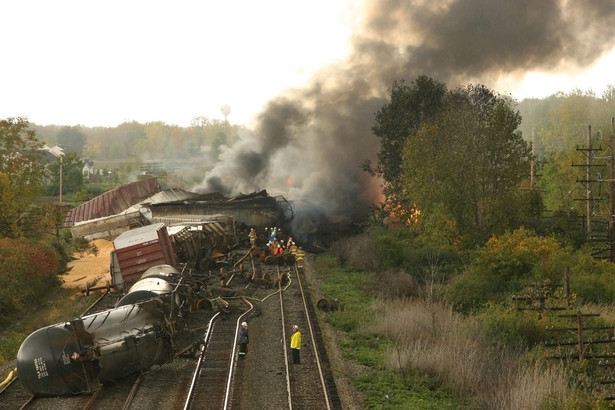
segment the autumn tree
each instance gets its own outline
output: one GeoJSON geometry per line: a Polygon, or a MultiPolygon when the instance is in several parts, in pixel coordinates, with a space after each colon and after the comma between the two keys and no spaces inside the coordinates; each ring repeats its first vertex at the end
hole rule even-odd
{"type": "Polygon", "coordinates": [[[51,289],[58,286],[59,262],[57,256],[51,246],[40,241],[22,239],[0,238],[0,324],[4,324],[18,317],[23,318],[24,312],[39,304],[48,297],[51,289]]]}
{"type": "Polygon", "coordinates": [[[400,180],[403,187],[402,194],[415,205],[422,214],[437,211],[452,219],[460,232],[471,242],[484,240],[492,234],[502,233],[519,225],[527,213],[527,198],[520,189],[522,180],[529,178],[530,144],[522,139],[521,133],[517,130],[521,120],[519,113],[512,108],[512,101],[500,96],[483,86],[470,85],[447,93],[438,112],[422,121],[414,133],[409,136],[403,149],[400,180]]]}
{"type": "Polygon", "coordinates": [[[501,302],[514,293],[533,283],[543,282],[556,283],[561,280],[560,274],[571,260],[572,250],[559,244],[554,238],[535,235],[532,231],[522,228],[497,236],[493,236],[481,247],[475,252],[471,262],[462,274],[458,276],[449,289],[448,299],[455,310],[467,313],[479,310],[489,301],[501,302]]]}
{"type": "Polygon", "coordinates": [[[2,190],[3,202],[10,201],[7,208],[12,211],[0,213],[0,227],[6,230],[0,232],[0,236],[15,237],[20,236],[19,230],[15,228],[15,218],[18,220],[32,202],[42,193],[46,172],[45,165],[43,159],[42,143],[36,138],[35,132],[29,129],[29,122],[22,118],[8,118],[0,121],[0,175],[4,175],[0,184],[2,190]]]}

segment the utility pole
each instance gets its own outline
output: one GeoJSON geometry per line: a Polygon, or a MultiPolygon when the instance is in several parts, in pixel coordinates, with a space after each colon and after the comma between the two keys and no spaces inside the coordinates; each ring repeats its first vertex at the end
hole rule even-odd
{"type": "MultiPolygon", "coordinates": [[[[583,148],[577,146],[577,151],[583,151],[586,158],[585,164],[572,164],[573,167],[585,167],[585,179],[577,179],[577,182],[583,183],[585,190],[585,199],[575,199],[578,200],[586,201],[585,229],[590,239],[592,238],[593,226],[593,217],[594,201],[598,201],[601,199],[593,196],[592,187],[592,183],[605,181],[601,178],[594,180],[592,179],[593,167],[605,167],[607,158],[599,157],[606,162],[599,164],[594,164],[593,160],[600,158],[596,156],[596,152],[602,150],[602,147],[594,148],[592,138],[591,125],[588,126],[587,141],[587,147],[583,148]]],[[[605,242],[607,239],[605,235],[605,242]]]]}
{"type": "Polygon", "coordinates": [[[59,189],[59,201],[60,207],[62,204],[62,200],[63,180],[63,154],[61,154],[60,157],[60,162],[59,189]]]}
{"type": "Polygon", "coordinates": [[[608,232],[609,244],[609,262],[615,262],[615,117],[611,117],[610,149],[611,153],[610,176],[610,187],[609,226],[608,232]]]}
{"type": "Polygon", "coordinates": [[[592,229],[591,222],[592,199],[591,182],[591,163],[593,154],[592,147],[591,128],[591,124],[588,127],[587,141],[587,145],[588,153],[586,157],[587,166],[586,169],[586,229],[588,234],[591,234],[592,229]]]}
{"type": "Polygon", "coordinates": [[[535,130],[533,127],[532,131],[531,150],[530,171],[530,191],[533,191],[535,186],[535,134],[535,130]]]}

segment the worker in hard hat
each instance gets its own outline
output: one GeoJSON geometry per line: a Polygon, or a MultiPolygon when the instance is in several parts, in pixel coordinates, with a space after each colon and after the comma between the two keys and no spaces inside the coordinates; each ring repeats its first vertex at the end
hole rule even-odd
{"type": "Polygon", "coordinates": [[[304,261],[305,253],[301,247],[299,247],[295,256],[296,263],[298,268],[303,268],[304,266],[304,261]]]}
{"type": "Polygon", "coordinates": [[[239,352],[238,354],[239,358],[244,358],[247,353],[248,349],[249,338],[248,333],[248,326],[247,322],[242,322],[239,331],[239,337],[238,341],[239,345],[239,352]]]}
{"type": "Polygon", "coordinates": [[[290,348],[291,346],[292,364],[300,364],[300,360],[301,338],[301,334],[299,330],[298,325],[293,325],[292,329],[293,333],[291,337],[291,341],[290,348]]]}
{"type": "Polygon", "coordinates": [[[251,228],[251,229],[248,236],[250,236],[249,237],[251,248],[254,248],[256,244],[256,241],[257,237],[256,232],[254,228],[251,228]]]}

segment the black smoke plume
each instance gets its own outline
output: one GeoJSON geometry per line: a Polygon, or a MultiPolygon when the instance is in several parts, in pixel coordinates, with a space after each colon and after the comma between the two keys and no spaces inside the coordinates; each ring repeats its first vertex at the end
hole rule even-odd
{"type": "Polygon", "coordinates": [[[492,88],[500,77],[520,78],[529,70],[560,71],[581,69],[590,65],[610,49],[615,38],[614,8],[611,0],[409,0],[365,1],[359,24],[353,32],[350,55],[341,63],[321,68],[306,87],[288,90],[267,104],[258,116],[253,135],[244,138],[221,156],[219,163],[194,190],[198,192],[220,192],[233,195],[266,189],[271,193],[280,193],[297,204],[309,205],[327,220],[355,220],[364,217],[369,206],[381,200],[379,182],[361,170],[361,164],[367,160],[375,161],[380,142],[370,133],[375,112],[387,101],[388,91],[395,80],[413,81],[421,73],[446,83],[449,88],[476,82],[492,88]]]}

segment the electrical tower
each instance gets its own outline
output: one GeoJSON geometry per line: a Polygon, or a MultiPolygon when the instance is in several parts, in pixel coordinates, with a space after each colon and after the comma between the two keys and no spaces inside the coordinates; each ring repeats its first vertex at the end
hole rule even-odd
{"type": "Polygon", "coordinates": [[[585,178],[576,180],[585,186],[585,198],[575,199],[586,202],[585,213],[585,228],[588,240],[597,244],[592,251],[592,256],[600,258],[608,258],[611,262],[615,262],[615,137],[614,130],[615,118],[611,118],[611,131],[609,142],[610,155],[606,157],[597,156],[596,153],[602,151],[602,147],[595,148],[593,144],[591,126],[588,126],[587,141],[587,146],[583,148],[577,146],[577,151],[583,152],[586,160],[584,164],[572,164],[573,167],[585,167],[585,178]],[[609,182],[609,199],[608,215],[604,212],[597,211],[596,203],[605,199],[594,193],[594,189],[598,189],[598,193],[602,193],[602,183],[609,182]],[[610,177],[605,179],[600,172],[594,172],[599,168],[604,168],[608,166],[610,170],[610,177]]]}

